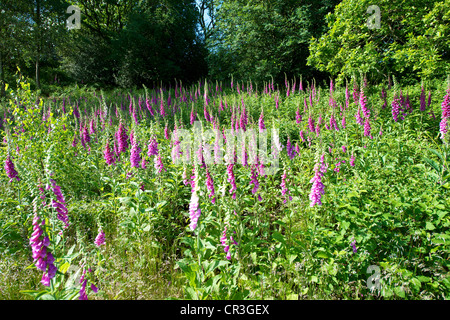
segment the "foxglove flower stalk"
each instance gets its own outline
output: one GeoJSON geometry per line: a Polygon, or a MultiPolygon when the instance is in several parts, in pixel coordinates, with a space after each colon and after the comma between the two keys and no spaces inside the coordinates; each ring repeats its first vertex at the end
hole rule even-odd
{"type": "Polygon", "coordinates": [[[301,123],[302,119],[302,117],[300,113],[299,107],[298,106],[296,113],[296,123],[299,124],[301,123]]]}
{"type": "Polygon", "coordinates": [[[423,85],[422,85],[421,89],[420,102],[420,110],[421,112],[425,112],[426,110],[426,98],[423,85]]]}
{"type": "Polygon", "coordinates": [[[443,101],[441,105],[442,117],[443,118],[450,118],[450,87],[447,91],[447,93],[445,96],[443,101]]]}
{"type": "Polygon", "coordinates": [[[358,86],[357,86],[356,82],[355,82],[353,90],[353,99],[355,104],[358,104],[359,96],[358,86]]]}
{"type": "Polygon", "coordinates": [[[126,131],[121,121],[120,125],[119,123],[119,128],[116,134],[117,141],[118,143],[118,150],[119,154],[126,151],[128,148],[128,137],[126,131]]]}
{"type": "Polygon", "coordinates": [[[398,122],[398,118],[400,111],[400,102],[399,97],[398,99],[396,95],[394,95],[394,97],[393,101],[391,105],[392,109],[392,115],[395,122],[398,122]]]}
{"type": "Polygon", "coordinates": [[[4,168],[6,172],[9,179],[10,179],[9,182],[11,182],[15,179],[18,181],[20,181],[20,179],[16,170],[15,169],[14,164],[12,161],[10,156],[8,155],[5,161],[4,168]]]}
{"type": "Polygon", "coordinates": [[[87,280],[85,277],[86,271],[84,268],[82,275],[80,279],[81,287],[79,293],[79,300],[88,300],[88,297],[86,291],[87,280]]]}
{"type": "Polygon", "coordinates": [[[264,119],[263,110],[260,115],[259,122],[259,128],[260,130],[264,130],[266,129],[264,121],[264,119]]]}
{"type": "Polygon", "coordinates": [[[169,138],[169,131],[167,123],[164,130],[164,135],[166,140],[170,139],[169,138]]]}
{"type": "Polygon", "coordinates": [[[367,99],[364,93],[364,90],[361,90],[359,100],[361,109],[365,118],[369,118],[370,116],[370,111],[367,107],[367,99]]]}
{"type": "Polygon", "coordinates": [[[383,109],[387,107],[387,94],[383,86],[381,93],[381,96],[383,100],[383,105],[382,107],[383,109]]]}
{"type": "Polygon", "coordinates": [[[85,143],[89,143],[91,141],[90,136],[89,134],[86,126],[83,127],[82,136],[82,141],[85,143]]]}
{"type": "Polygon", "coordinates": [[[345,114],[342,119],[342,120],[341,124],[344,129],[346,128],[346,123],[345,114]]]}
{"type": "Polygon", "coordinates": [[[320,126],[318,122],[315,129],[316,135],[316,137],[319,137],[320,133],[320,126]]]}
{"type": "Polygon", "coordinates": [[[206,104],[204,107],[204,116],[206,121],[209,122],[211,121],[211,118],[209,113],[206,107],[206,104]]]}
{"type": "Polygon", "coordinates": [[[320,172],[319,167],[318,163],[315,167],[315,173],[314,177],[309,181],[314,185],[312,185],[311,192],[309,196],[310,202],[311,200],[310,207],[314,207],[316,205],[322,206],[321,197],[323,194],[324,196],[324,186],[321,180],[321,179],[323,175],[321,171],[320,172]]]}
{"type": "Polygon", "coordinates": [[[332,114],[330,120],[330,128],[336,130],[334,131],[339,131],[339,128],[337,124],[336,120],[334,116],[334,114],[332,114]]]}
{"type": "Polygon", "coordinates": [[[252,165],[251,170],[251,179],[250,184],[253,184],[254,186],[252,190],[252,194],[255,194],[257,191],[259,187],[259,183],[257,179],[257,173],[256,166],[254,165],[252,165]]]}
{"type": "Polygon", "coordinates": [[[353,237],[352,239],[353,241],[351,243],[352,248],[353,252],[353,253],[357,253],[356,240],[355,241],[353,237]]]}
{"type": "Polygon", "coordinates": [[[55,277],[57,269],[54,264],[53,264],[55,260],[51,252],[48,252],[47,248],[50,244],[49,238],[46,236],[41,239],[43,232],[40,226],[45,224],[45,220],[40,221],[40,217],[37,216],[37,210],[36,203],[34,203],[34,209],[35,213],[32,225],[33,225],[33,232],[30,238],[30,243],[32,250],[34,263],[38,269],[44,272],[40,282],[45,286],[49,286],[51,280],[55,277]]]}
{"type": "Polygon", "coordinates": [[[68,220],[68,210],[65,204],[66,203],[60,187],[56,184],[55,180],[51,179],[49,180],[52,184],[53,189],[52,190],[55,196],[56,196],[56,200],[52,199],[51,205],[53,206],[58,213],[57,214],[57,218],[64,223],[64,229],[67,229],[69,225],[68,220]]]}
{"type": "MultiPolygon", "coordinates": [[[[34,262],[37,268],[42,271],[46,271],[47,263],[46,259],[47,251],[47,246],[44,245],[44,241],[41,238],[43,232],[40,225],[46,224],[44,219],[41,224],[40,220],[40,216],[39,218],[35,212],[32,224],[33,226],[33,232],[30,238],[29,242],[32,249],[33,256],[34,262]]],[[[34,208],[36,205],[34,202],[34,208]]]]}
{"type": "Polygon", "coordinates": [[[166,171],[167,171],[164,166],[161,158],[161,155],[158,155],[158,156],[154,158],[155,166],[154,164],[156,171],[157,169],[158,174],[160,174],[163,170],[166,171]]]}
{"type": "Polygon", "coordinates": [[[109,144],[109,142],[108,141],[103,152],[104,154],[104,158],[107,164],[109,165],[113,165],[115,162],[115,160],[113,154],[110,149],[109,144]]]}
{"type": "Polygon", "coordinates": [[[90,124],[89,130],[90,134],[95,134],[96,130],[95,129],[95,124],[94,119],[91,119],[90,124]]]}
{"type": "Polygon", "coordinates": [[[213,180],[210,173],[208,169],[206,171],[206,182],[207,190],[211,193],[208,195],[210,199],[211,198],[212,198],[211,201],[214,205],[215,201],[215,196],[214,198],[215,191],[214,187],[213,180]]]}
{"type": "Polygon", "coordinates": [[[346,83],[345,98],[345,109],[348,109],[349,105],[349,95],[348,86],[346,83]]]}
{"type": "Polygon", "coordinates": [[[357,112],[355,116],[357,124],[362,125],[363,125],[362,119],[360,113],[360,108],[359,106],[357,112]]]}
{"type": "Polygon", "coordinates": [[[153,155],[158,155],[158,144],[156,140],[156,138],[152,138],[149,142],[148,147],[148,153],[147,153],[150,158],[153,155]]]}
{"type": "Polygon", "coordinates": [[[191,111],[190,118],[190,124],[193,125],[195,121],[196,116],[196,112],[194,112],[193,106],[191,111]]]}
{"type": "Polygon", "coordinates": [[[302,141],[305,142],[306,142],[304,136],[304,131],[302,130],[300,130],[300,134],[299,134],[302,141]]]}
{"type": "Polygon", "coordinates": [[[440,127],[441,139],[444,139],[448,131],[448,128],[450,121],[449,122],[450,116],[450,87],[448,90],[447,88],[447,93],[444,97],[444,99],[441,105],[442,116],[441,117],[440,127]]]}
{"type": "Polygon", "coordinates": [[[152,117],[154,117],[154,111],[152,107],[149,99],[147,97],[146,102],[146,106],[152,117]]]}
{"type": "Polygon", "coordinates": [[[176,126],[173,132],[172,139],[173,147],[171,153],[173,163],[177,164],[181,154],[181,148],[180,141],[178,135],[178,130],[176,126]]]}
{"type": "Polygon", "coordinates": [[[369,118],[366,118],[364,125],[364,136],[370,136],[371,131],[370,120],[369,118]]]}
{"type": "Polygon", "coordinates": [[[195,168],[193,171],[194,176],[192,182],[192,194],[189,207],[190,221],[190,228],[193,232],[196,228],[198,223],[198,220],[201,214],[201,210],[199,206],[199,198],[197,192],[199,188],[198,187],[198,175],[195,174],[195,168]]]}
{"type": "Polygon", "coordinates": [[[105,245],[105,235],[104,231],[100,228],[99,228],[97,237],[96,238],[94,242],[97,247],[99,247],[103,245],[105,245]]]}
{"type": "Polygon", "coordinates": [[[141,152],[141,148],[139,147],[137,139],[136,140],[134,137],[130,155],[130,159],[131,167],[139,168],[139,165],[141,161],[140,152],[141,152]]]}
{"type": "Polygon", "coordinates": [[[287,146],[286,148],[287,152],[288,155],[291,160],[295,157],[295,151],[293,145],[291,144],[290,137],[288,137],[287,146]]]}
{"type": "Polygon", "coordinates": [[[231,259],[231,255],[229,251],[230,247],[227,243],[227,236],[226,234],[227,230],[227,226],[225,226],[223,231],[222,233],[222,237],[220,239],[221,243],[224,248],[224,252],[228,255],[226,255],[227,260],[229,260],[231,259]]]}
{"type": "MultiPolygon", "coordinates": [[[[283,196],[283,197],[287,194],[289,195],[288,197],[291,202],[292,198],[290,195],[290,192],[287,188],[286,183],[286,170],[284,170],[282,177],[282,181],[280,185],[281,187],[281,192],[283,196]]],[[[286,197],[283,201],[283,203],[285,203],[287,202],[287,198],[286,197]]]]}
{"type": "Polygon", "coordinates": [[[160,103],[160,115],[163,117],[167,116],[166,115],[165,109],[164,106],[164,99],[162,94],[162,90],[161,92],[160,103]]]}
{"type": "Polygon", "coordinates": [[[313,116],[309,116],[308,120],[308,124],[310,132],[315,132],[315,120],[311,117],[313,116]]]}
{"type": "Polygon", "coordinates": [[[355,166],[355,158],[353,154],[352,153],[350,160],[350,164],[352,167],[355,166]]]}
{"type": "Polygon", "coordinates": [[[234,164],[228,164],[227,167],[227,171],[228,177],[227,181],[230,182],[231,186],[231,189],[229,190],[230,194],[233,194],[233,199],[237,198],[236,197],[236,193],[237,187],[235,181],[235,177],[233,171],[234,164]]]}

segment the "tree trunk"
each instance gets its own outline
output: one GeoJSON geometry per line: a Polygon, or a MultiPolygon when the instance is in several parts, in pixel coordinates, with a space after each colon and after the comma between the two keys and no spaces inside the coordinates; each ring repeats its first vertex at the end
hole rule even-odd
{"type": "Polygon", "coordinates": [[[41,21],[40,4],[40,0],[36,0],[36,22],[37,26],[36,53],[36,85],[39,90],[41,88],[40,81],[40,61],[41,41],[41,21]]]}

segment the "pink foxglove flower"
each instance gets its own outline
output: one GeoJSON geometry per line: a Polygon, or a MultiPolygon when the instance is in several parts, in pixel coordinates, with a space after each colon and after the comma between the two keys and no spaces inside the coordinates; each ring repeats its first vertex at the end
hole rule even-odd
{"type": "Polygon", "coordinates": [[[118,144],[118,150],[119,154],[126,151],[128,148],[128,139],[127,132],[122,123],[120,123],[119,126],[119,128],[116,134],[116,136],[118,144]]]}
{"type": "Polygon", "coordinates": [[[321,197],[325,192],[324,191],[324,186],[321,180],[322,176],[322,174],[320,170],[318,165],[316,165],[314,171],[315,169],[315,174],[313,178],[311,180],[312,185],[311,192],[309,198],[311,202],[309,207],[313,207],[316,205],[322,206],[321,197]]]}
{"type": "Polygon", "coordinates": [[[206,171],[206,182],[207,188],[210,193],[208,196],[210,197],[208,198],[212,198],[211,201],[214,205],[215,201],[214,193],[215,195],[214,183],[210,173],[208,169],[206,171]]]}
{"type": "Polygon", "coordinates": [[[295,157],[296,153],[294,149],[294,146],[291,144],[290,137],[288,137],[287,146],[286,148],[287,152],[288,155],[291,160],[295,157]]]}
{"type": "Polygon", "coordinates": [[[367,99],[364,93],[364,90],[361,90],[359,100],[361,109],[365,118],[369,118],[370,116],[370,111],[367,107],[367,99]]]}
{"type": "Polygon", "coordinates": [[[108,141],[103,152],[104,154],[104,158],[107,164],[109,165],[113,165],[115,161],[114,156],[109,146],[109,142],[108,141]]]}
{"type": "Polygon", "coordinates": [[[102,245],[105,245],[105,235],[104,231],[100,228],[99,227],[99,231],[94,243],[95,243],[96,246],[99,247],[102,245]]]}
{"type": "Polygon", "coordinates": [[[251,179],[250,184],[253,184],[254,186],[252,190],[252,194],[255,194],[257,191],[259,187],[259,183],[257,177],[257,173],[256,166],[254,165],[252,165],[251,170],[251,179]]]}
{"type": "Polygon", "coordinates": [[[260,115],[259,122],[259,129],[261,130],[265,130],[266,128],[264,123],[264,119],[263,110],[260,115]]]}
{"type": "Polygon", "coordinates": [[[223,231],[222,233],[222,237],[220,238],[221,244],[224,248],[224,252],[227,254],[226,257],[229,261],[231,259],[231,255],[229,251],[230,247],[227,243],[227,236],[226,234],[227,230],[227,226],[225,226],[223,231]]]}
{"type": "Polygon", "coordinates": [[[370,119],[368,118],[366,118],[364,125],[364,136],[370,136],[371,128],[370,123],[370,119]]]}
{"type": "Polygon", "coordinates": [[[299,124],[301,123],[302,119],[302,117],[300,113],[299,107],[298,106],[296,113],[296,123],[299,124]]]}
{"type": "MultiPolygon", "coordinates": [[[[292,198],[290,195],[290,191],[287,189],[286,180],[286,170],[284,170],[282,177],[282,181],[280,185],[281,187],[281,192],[283,196],[283,197],[287,194],[289,195],[288,198],[291,202],[292,198]]],[[[283,203],[287,203],[287,199],[286,197],[283,201],[283,203]]]]}
{"type": "Polygon", "coordinates": [[[355,166],[355,158],[353,154],[352,153],[350,160],[350,164],[352,167],[355,166]]]}
{"type": "Polygon", "coordinates": [[[139,167],[141,160],[140,156],[141,148],[139,147],[137,139],[135,139],[134,137],[130,155],[130,159],[131,167],[139,168],[139,167]]]}
{"type": "Polygon", "coordinates": [[[394,95],[394,97],[393,101],[391,105],[392,109],[392,115],[395,122],[398,122],[398,118],[400,111],[400,102],[399,97],[398,99],[396,95],[394,95]]]}
{"type": "Polygon", "coordinates": [[[68,218],[68,210],[65,204],[65,200],[60,188],[53,179],[50,179],[51,184],[52,182],[53,189],[52,189],[55,196],[56,196],[56,200],[52,199],[51,205],[53,206],[58,213],[57,214],[57,218],[64,223],[64,229],[67,229],[69,225],[68,218]]]}
{"type": "Polygon", "coordinates": [[[315,120],[311,117],[313,116],[309,116],[308,120],[308,124],[310,132],[315,132],[315,120]]]}
{"type": "Polygon", "coordinates": [[[355,116],[357,124],[362,125],[363,125],[363,123],[360,112],[360,108],[359,106],[357,112],[355,116]]]}
{"type": "Polygon", "coordinates": [[[151,138],[148,145],[148,153],[147,153],[150,158],[153,155],[158,155],[158,144],[156,140],[156,138],[151,138]]]}
{"type": "Polygon", "coordinates": [[[235,181],[235,177],[233,171],[234,164],[228,164],[227,169],[228,179],[227,179],[230,183],[232,187],[229,192],[231,193],[229,194],[233,194],[233,199],[237,198],[236,197],[236,192],[235,192],[237,188],[236,185],[235,181]]]}
{"type": "Polygon", "coordinates": [[[158,174],[162,172],[163,170],[166,171],[168,171],[165,168],[161,158],[161,155],[157,155],[159,156],[155,157],[154,162],[155,160],[155,168],[158,172],[158,174]]]}
{"type": "Polygon", "coordinates": [[[9,155],[8,155],[5,161],[4,167],[7,174],[8,178],[10,178],[9,182],[11,182],[15,179],[18,181],[20,181],[20,179],[16,170],[15,169],[14,164],[11,159],[9,155]]]}
{"type": "Polygon", "coordinates": [[[190,202],[189,206],[190,224],[190,228],[193,232],[196,228],[198,223],[198,220],[201,214],[201,210],[199,204],[199,198],[197,193],[198,189],[198,177],[195,172],[195,168],[193,171],[194,177],[193,175],[192,186],[192,193],[190,202]]]}

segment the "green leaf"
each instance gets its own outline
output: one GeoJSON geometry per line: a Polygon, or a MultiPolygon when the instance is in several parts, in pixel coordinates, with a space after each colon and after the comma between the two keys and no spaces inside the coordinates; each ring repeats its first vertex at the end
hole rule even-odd
{"type": "Polygon", "coordinates": [[[319,251],[316,256],[319,258],[321,258],[326,259],[330,257],[331,256],[327,255],[329,254],[323,251],[319,251]]]}
{"type": "Polygon", "coordinates": [[[286,241],[284,237],[281,233],[277,232],[275,232],[272,234],[272,238],[284,244],[286,244],[286,241]]]}
{"type": "Polygon", "coordinates": [[[435,228],[435,227],[431,222],[427,221],[426,223],[426,227],[424,227],[428,230],[434,230],[435,228]]]}
{"type": "Polygon", "coordinates": [[[59,271],[64,274],[66,273],[70,266],[70,263],[66,262],[59,267],[59,271]]]}
{"type": "Polygon", "coordinates": [[[199,298],[197,293],[192,287],[188,287],[185,289],[186,297],[189,300],[199,300],[199,298]]]}
{"type": "Polygon", "coordinates": [[[431,278],[424,276],[417,276],[416,278],[422,283],[426,283],[431,281],[431,278]]]}
{"type": "Polygon", "coordinates": [[[405,298],[405,292],[403,288],[401,287],[395,287],[394,289],[394,293],[398,296],[402,298],[405,298]]]}
{"type": "Polygon", "coordinates": [[[417,293],[420,291],[421,285],[421,281],[416,278],[412,278],[410,282],[411,285],[414,291],[417,293]]]}

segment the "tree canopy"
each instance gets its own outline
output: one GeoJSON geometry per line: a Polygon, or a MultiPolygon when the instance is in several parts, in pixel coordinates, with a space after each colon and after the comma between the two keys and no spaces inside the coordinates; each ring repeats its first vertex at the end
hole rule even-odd
{"type": "Polygon", "coordinates": [[[374,3],[368,0],[357,1],[351,0],[343,0],[326,18],[329,29],[326,33],[313,39],[309,48],[308,64],[333,75],[350,76],[355,72],[371,73],[373,78],[382,79],[392,74],[426,78],[444,76],[450,72],[450,1],[422,0],[406,0],[395,2],[384,0],[378,1],[377,5],[380,9],[380,28],[369,29],[367,21],[370,16],[367,12],[367,8],[374,3]]]}
{"type": "Polygon", "coordinates": [[[37,88],[74,83],[128,87],[147,85],[178,80],[193,82],[205,77],[220,81],[234,79],[241,81],[265,82],[272,79],[281,84],[286,78],[325,79],[331,76],[341,78],[363,73],[370,79],[381,80],[391,74],[414,81],[435,77],[444,77],[450,73],[450,0],[408,0],[396,1],[380,0],[375,4],[380,10],[380,28],[369,28],[368,21],[372,14],[368,9],[373,3],[368,0],[319,0],[314,2],[299,0],[123,0],[78,0],[70,3],[62,0],[1,0],[0,8],[0,94],[4,93],[5,83],[13,83],[17,67],[32,80],[32,85],[37,88]],[[68,5],[77,5],[81,10],[81,28],[68,30],[66,24],[68,5]]]}

